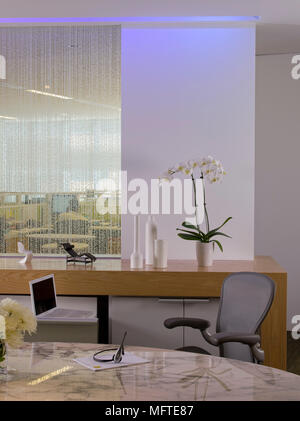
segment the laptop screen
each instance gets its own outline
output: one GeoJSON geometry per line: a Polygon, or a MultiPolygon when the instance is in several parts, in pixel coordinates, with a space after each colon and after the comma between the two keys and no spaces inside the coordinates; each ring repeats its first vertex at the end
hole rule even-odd
{"type": "Polygon", "coordinates": [[[56,296],[54,286],[54,280],[52,275],[50,277],[39,281],[39,282],[32,283],[31,287],[32,287],[33,300],[35,308],[36,315],[43,313],[52,309],[56,307],[56,296]]]}

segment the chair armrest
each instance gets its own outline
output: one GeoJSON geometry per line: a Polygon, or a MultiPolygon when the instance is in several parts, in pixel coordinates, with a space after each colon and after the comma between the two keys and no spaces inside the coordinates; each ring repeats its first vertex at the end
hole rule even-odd
{"type": "Polygon", "coordinates": [[[206,329],[210,326],[210,322],[208,320],[195,318],[169,318],[164,321],[164,326],[169,329],[171,329],[176,327],[185,326],[193,328],[202,331],[206,329]]]}
{"type": "Polygon", "coordinates": [[[221,332],[223,333],[218,333],[211,335],[207,338],[209,342],[213,345],[218,346],[224,343],[231,342],[237,342],[251,346],[253,346],[259,343],[260,341],[260,336],[257,334],[251,334],[240,332],[221,332]]]}

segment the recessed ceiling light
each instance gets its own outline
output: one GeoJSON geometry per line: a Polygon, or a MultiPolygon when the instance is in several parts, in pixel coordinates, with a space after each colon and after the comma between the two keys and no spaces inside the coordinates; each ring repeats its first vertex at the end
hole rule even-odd
{"type": "Polygon", "coordinates": [[[27,92],[43,95],[54,97],[62,99],[70,100],[73,98],[65,96],[51,93],[37,90],[26,90],[26,92],[27,92]]]}

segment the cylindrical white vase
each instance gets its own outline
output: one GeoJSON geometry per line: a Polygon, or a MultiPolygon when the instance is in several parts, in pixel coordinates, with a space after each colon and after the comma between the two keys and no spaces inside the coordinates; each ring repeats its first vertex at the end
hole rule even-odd
{"type": "Polygon", "coordinates": [[[145,227],[145,264],[148,265],[153,265],[154,255],[154,242],[157,238],[157,227],[154,216],[149,216],[145,227]]]}
{"type": "Polygon", "coordinates": [[[135,215],[134,218],[134,248],[130,258],[130,267],[134,269],[138,269],[143,268],[143,256],[140,250],[139,245],[139,238],[140,228],[139,219],[139,215],[135,215]]]}
{"type": "Polygon", "coordinates": [[[168,245],[167,240],[157,239],[158,240],[154,240],[154,267],[157,268],[167,268],[168,260],[168,245]]]}
{"type": "Polygon", "coordinates": [[[203,243],[197,240],[196,245],[196,253],[198,264],[198,266],[211,266],[213,263],[213,243],[203,243]]]}

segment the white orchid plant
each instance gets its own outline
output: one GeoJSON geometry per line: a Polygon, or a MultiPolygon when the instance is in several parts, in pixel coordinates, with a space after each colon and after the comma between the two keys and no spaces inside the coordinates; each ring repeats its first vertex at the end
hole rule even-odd
{"type": "Polygon", "coordinates": [[[213,247],[216,243],[223,253],[222,243],[214,237],[219,236],[231,237],[223,232],[219,231],[232,217],[228,217],[221,225],[211,230],[209,220],[207,209],[205,190],[205,181],[207,181],[211,184],[221,182],[226,173],[220,161],[215,160],[213,157],[209,156],[198,161],[196,160],[190,160],[187,162],[180,163],[177,165],[168,169],[160,178],[161,181],[170,181],[174,178],[175,174],[181,174],[191,177],[193,184],[196,225],[194,225],[186,221],[182,223],[183,228],[177,228],[179,237],[186,240],[190,240],[199,241],[203,243],[213,243],[213,247]],[[197,220],[197,206],[198,208],[196,193],[196,185],[195,181],[197,177],[197,172],[199,178],[202,179],[203,193],[203,198],[204,214],[206,226],[206,232],[204,232],[200,229],[200,225],[197,220]]]}
{"type": "MultiPolygon", "coordinates": [[[[25,332],[28,332],[30,334],[36,331],[37,323],[35,317],[30,310],[30,309],[9,298],[5,298],[0,303],[0,316],[4,317],[5,323],[5,330],[2,341],[6,343],[13,348],[17,348],[21,346],[23,342],[25,332]]],[[[1,358],[5,359],[5,348],[2,348],[2,352],[0,348],[0,361],[1,363],[1,358]]]]}

